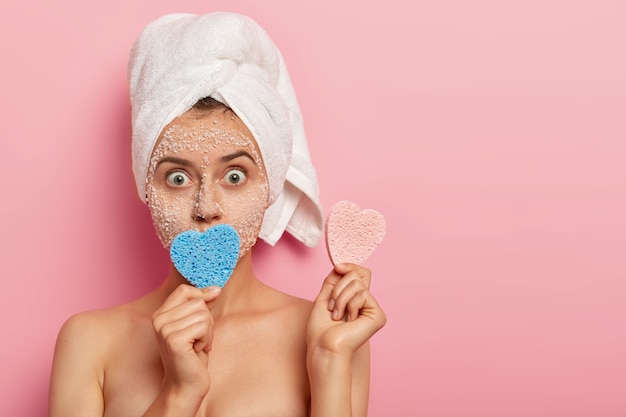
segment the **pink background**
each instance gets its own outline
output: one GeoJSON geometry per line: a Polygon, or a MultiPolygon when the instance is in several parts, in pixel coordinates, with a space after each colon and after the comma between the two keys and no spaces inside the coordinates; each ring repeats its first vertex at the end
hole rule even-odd
{"type": "MultiPolygon", "coordinates": [[[[259,21],[280,45],[290,69],[305,118],[312,155],[318,166],[324,208],[343,198],[382,212],[389,222],[386,240],[365,264],[374,270],[373,290],[389,316],[388,325],[373,338],[373,378],[369,416],[593,417],[626,416],[626,2],[621,0],[431,1],[221,1],[38,0],[27,2],[3,2],[0,11],[2,142],[0,226],[3,236],[0,318],[0,416],[44,416],[54,339],[63,321],[72,313],[126,302],[154,288],[166,273],[167,255],[156,240],[146,209],[136,197],[129,161],[129,110],[125,72],[128,47],[145,23],[166,12],[226,10],[244,12],[259,21]]],[[[323,244],[310,251],[286,237],[274,249],[262,243],[256,250],[257,273],[274,286],[301,297],[312,298],[330,267],[323,244]]]]}

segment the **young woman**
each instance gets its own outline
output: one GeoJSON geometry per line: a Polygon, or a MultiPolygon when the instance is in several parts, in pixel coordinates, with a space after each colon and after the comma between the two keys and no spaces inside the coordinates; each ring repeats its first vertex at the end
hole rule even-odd
{"type": "Polygon", "coordinates": [[[280,54],[263,30],[250,18],[226,12],[204,15],[167,15],[148,25],[132,48],[130,67],[131,95],[133,110],[133,160],[139,195],[147,202],[157,234],[167,249],[176,235],[187,230],[204,231],[218,224],[230,224],[239,234],[241,243],[238,262],[226,286],[201,289],[192,286],[172,264],[162,286],[136,301],[107,309],[80,313],[69,318],[59,333],[51,375],[49,417],[134,416],[366,416],[369,390],[369,338],[385,324],[385,314],[369,291],[370,270],[355,264],[338,265],[328,273],[314,302],[290,296],[268,286],[256,277],[252,267],[252,248],[259,236],[272,244],[284,229],[311,246],[319,239],[321,219],[313,169],[309,164],[299,112],[280,54]]]}

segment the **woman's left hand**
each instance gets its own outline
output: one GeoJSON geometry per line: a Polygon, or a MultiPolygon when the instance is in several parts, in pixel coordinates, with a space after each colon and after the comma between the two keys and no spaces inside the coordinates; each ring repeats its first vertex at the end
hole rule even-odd
{"type": "Polygon", "coordinates": [[[386,321],[385,314],[369,290],[371,279],[371,270],[355,264],[337,264],[326,278],[318,295],[313,304],[307,324],[307,345],[309,350],[322,350],[343,355],[351,355],[385,325],[386,321]]]}

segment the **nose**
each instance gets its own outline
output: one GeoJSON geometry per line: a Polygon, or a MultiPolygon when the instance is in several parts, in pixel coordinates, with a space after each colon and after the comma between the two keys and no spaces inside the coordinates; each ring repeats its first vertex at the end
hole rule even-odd
{"type": "Polygon", "coordinates": [[[223,214],[221,205],[215,191],[212,186],[202,183],[198,191],[194,205],[194,209],[193,214],[194,220],[200,223],[203,223],[209,226],[219,220],[223,214]]]}

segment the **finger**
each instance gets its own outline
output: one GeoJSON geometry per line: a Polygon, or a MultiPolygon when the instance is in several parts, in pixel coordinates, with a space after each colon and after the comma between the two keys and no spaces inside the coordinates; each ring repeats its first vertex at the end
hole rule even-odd
{"type": "Polygon", "coordinates": [[[327,303],[330,298],[331,293],[334,287],[339,281],[341,277],[333,271],[331,271],[324,281],[321,288],[319,293],[315,300],[316,303],[327,303]]]}
{"type": "Polygon", "coordinates": [[[193,350],[197,353],[204,351],[205,352],[209,352],[210,350],[209,344],[205,341],[202,341],[198,340],[194,342],[193,346],[193,350]]]}
{"type": "Polygon", "coordinates": [[[203,291],[203,290],[187,284],[180,284],[167,298],[161,306],[156,312],[162,313],[170,310],[180,304],[184,302],[195,298],[202,299],[206,296],[207,291],[203,291]]]}
{"type": "Polygon", "coordinates": [[[334,303],[332,311],[332,318],[336,320],[343,318],[349,301],[355,297],[359,293],[363,291],[367,291],[367,289],[364,282],[359,279],[355,279],[345,280],[346,276],[333,290],[332,292],[334,303]],[[335,292],[340,284],[347,283],[348,284],[342,285],[341,291],[335,295],[335,292]]]}
{"type": "Polygon", "coordinates": [[[177,333],[198,323],[204,323],[207,327],[212,326],[213,322],[211,314],[207,312],[199,311],[195,311],[187,315],[181,317],[175,320],[171,320],[163,323],[161,327],[157,331],[164,339],[168,337],[172,334],[177,333]]]}
{"type": "Polygon", "coordinates": [[[212,310],[215,301],[221,293],[221,288],[217,286],[214,286],[203,289],[204,295],[204,300],[209,310],[212,310]]]}
{"type": "Polygon", "coordinates": [[[356,320],[359,316],[361,309],[365,307],[367,298],[368,290],[363,288],[351,297],[348,301],[345,308],[348,317],[348,321],[356,320]]]}
{"type": "Polygon", "coordinates": [[[202,314],[210,315],[207,304],[202,299],[196,298],[194,299],[187,300],[175,306],[164,312],[158,311],[153,315],[153,327],[158,331],[163,328],[164,325],[180,320],[197,312],[204,313],[202,314]]]}
{"type": "Polygon", "coordinates": [[[352,263],[344,263],[335,265],[335,271],[340,275],[345,275],[353,271],[357,273],[361,279],[365,282],[367,287],[369,288],[371,283],[371,270],[361,265],[352,263]]]}
{"type": "Polygon", "coordinates": [[[215,286],[203,289],[199,289],[185,284],[182,284],[168,297],[164,303],[153,315],[153,319],[159,315],[175,313],[174,319],[188,313],[189,310],[185,310],[196,306],[201,309],[204,303],[207,307],[212,306],[212,302],[218,297],[221,292],[220,288],[215,286]],[[182,310],[181,306],[186,306],[182,310]]]}
{"type": "MultiPolygon", "coordinates": [[[[339,297],[349,286],[354,285],[351,283],[355,282],[362,286],[366,288],[366,284],[359,273],[355,270],[351,270],[345,274],[333,288],[331,292],[328,308],[331,312],[335,309],[338,302],[339,297]]],[[[346,304],[344,304],[340,307],[342,307],[346,304]]]]}
{"type": "Polygon", "coordinates": [[[370,329],[373,333],[377,331],[385,325],[387,320],[386,315],[377,301],[369,291],[366,292],[362,308],[361,307],[357,321],[361,321],[368,324],[370,329]]]}
{"type": "Polygon", "coordinates": [[[203,351],[203,350],[206,345],[207,344],[205,340],[195,340],[192,345],[193,350],[197,353],[203,351]]]}
{"type": "Polygon", "coordinates": [[[196,353],[202,352],[203,351],[207,353],[211,351],[213,337],[213,333],[214,332],[211,331],[207,332],[206,337],[202,337],[202,338],[195,341],[193,345],[193,348],[196,353]]]}
{"type": "Polygon", "coordinates": [[[385,314],[378,304],[375,298],[368,291],[364,294],[365,297],[363,305],[356,320],[354,320],[347,324],[346,332],[349,334],[348,338],[352,340],[352,348],[355,350],[361,346],[386,324],[387,319],[385,314]]]}
{"type": "Polygon", "coordinates": [[[210,331],[208,323],[201,321],[196,321],[187,326],[181,327],[173,331],[168,331],[165,341],[165,345],[168,351],[173,354],[192,351],[199,352],[210,346],[212,342],[212,332],[210,331]],[[196,344],[198,344],[198,350],[196,350],[196,344]]]}

